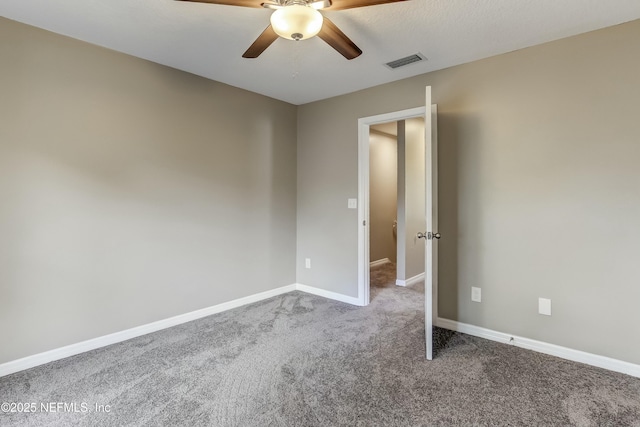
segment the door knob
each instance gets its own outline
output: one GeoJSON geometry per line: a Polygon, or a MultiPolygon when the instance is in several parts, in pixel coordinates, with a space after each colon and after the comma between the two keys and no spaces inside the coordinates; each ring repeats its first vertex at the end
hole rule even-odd
{"type": "Polygon", "coordinates": [[[419,232],[418,232],[416,236],[418,238],[424,238],[429,240],[434,239],[439,239],[441,238],[441,234],[439,233],[423,232],[425,233],[419,232]]]}

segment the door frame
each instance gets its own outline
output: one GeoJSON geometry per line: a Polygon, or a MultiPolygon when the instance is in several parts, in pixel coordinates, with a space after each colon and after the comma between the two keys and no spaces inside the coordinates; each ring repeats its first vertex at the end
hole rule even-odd
{"type": "MultiPolygon", "coordinates": [[[[369,134],[371,125],[426,116],[426,107],[418,107],[410,109],[361,118],[358,121],[358,197],[359,203],[358,212],[358,302],[362,307],[370,304],[370,235],[369,231],[370,221],[370,211],[369,200],[370,196],[369,179],[370,168],[369,159],[370,139],[369,134]]],[[[432,119],[432,139],[437,145],[436,121],[432,119]]],[[[433,301],[437,301],[437,280],[434,280],[433,301]]],[[[433,318],[437,318],[437,303],[433,305],[433,318]]],[[[437,106],[432,104],[430,114],[436,114],[437,106]]],[[[434,262],[434,279],[437,277],[437,263],[434,262]]]]}

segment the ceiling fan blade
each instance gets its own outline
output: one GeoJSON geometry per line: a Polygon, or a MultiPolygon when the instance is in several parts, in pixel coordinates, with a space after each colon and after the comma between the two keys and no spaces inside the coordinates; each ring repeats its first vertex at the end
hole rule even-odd
{"type": "Polygon", "coordinates": [[[258,8],[262,8],[262,1],[258,0],[177,0],[180,1],[195,2],[204,3],[224,5],[235,6],[247,7],[258,8]]]}
{"type": "Polygon", "coordinates": [[[256,58],[266,50],[278,37],[270,24],[260,35],[241,57],[246,58],[256,58]]]}
{"type": "Polygon", "coordinates": [[[370,6],[399,2],[408,0],[332,0],[333,4],[326,9],[332,11],[356,8],[370,6]]]}
{"type": "Polygon", "coordinates": [[[324,17],[323,25],[321,30],[318,35],[323,40],[341,54],[347,59],[350,60],[355,58],[362,54],[362,52],[338,27],[326,17],[324,17]]]}
{"type": "Polygon", "coordinates": [[[278,3],[263,3],[260,5],[264,8],[273,9],[280,9],[285,7],[278,3]]]}

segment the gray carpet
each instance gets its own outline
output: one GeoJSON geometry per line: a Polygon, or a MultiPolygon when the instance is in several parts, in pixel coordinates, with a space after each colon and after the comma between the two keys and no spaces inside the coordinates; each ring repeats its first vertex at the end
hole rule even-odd
{"type": "Polygon", "coordinates": [[[424,359],[422,286],[399,288],[392,285],[393,275],[388,266],[373,271],[372,304],[364,309],[299,292],[295,292],[5,377],[0,379],[0,402],[74,402],[87,405],[88,412],[0,414],[0,426],[70,425],[149,426],[457,426],[509,425],[514,426],[640,426],[640,379],[461,334],[436,329],[438,357],[430,363],[424,359]],[[96,412],[94,404],[110,405],[110,412],[96,412]]]}

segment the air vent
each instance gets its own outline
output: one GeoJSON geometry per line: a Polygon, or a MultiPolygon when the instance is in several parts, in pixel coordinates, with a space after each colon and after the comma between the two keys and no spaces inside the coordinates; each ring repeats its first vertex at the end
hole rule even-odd
{"type": "Polygon", "coordinates": [[[418,53],[412,55],[389,62],[384,65],[392,69],[396,69],[414,63],[428,60],[422,54],[418,53]]]}

